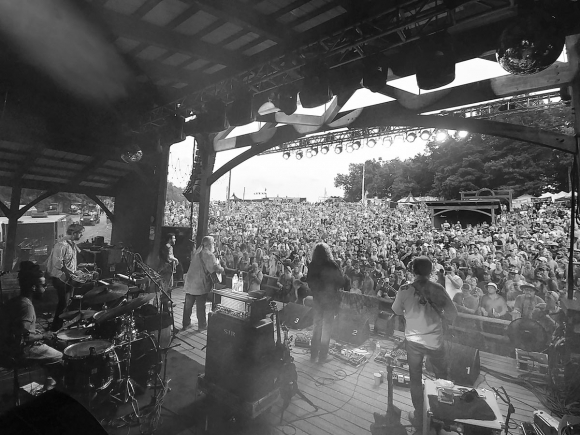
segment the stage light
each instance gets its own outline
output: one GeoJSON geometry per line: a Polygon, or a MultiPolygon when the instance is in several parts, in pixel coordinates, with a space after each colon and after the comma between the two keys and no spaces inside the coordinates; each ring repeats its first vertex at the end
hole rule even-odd
{"type": "Polygon", "coordinates": [[[406,136],[406,141],[410,143],[412,143],[416,140],[417,136],[415,132],[408,132],[406,136]]]}
{"type": "Polygon", "coordinates": [[[311,149],[307,149],[306,152],[306,156],[307,158],[311,158],[312,156],[312,151],[311,149]]]}
{"type": "Polygon", "coordinates": [[[283,157],[286,161],[287,160],[290,158],[290,152],[287,151],[283,153],[283,157]]]}
{"type": "Polygon", "coordinates": [[[301,160],[303,157],[303,152],[304,151],[300,150],[296,152],[296,158],[297,160],[301,160]]]}
{"type": "Polygon", "coordinates": [[[297,109],[297,98],[298,92],[295,86],[288,84],[280,87],[276,95],[275,103],[279,110],[288,115],[293,114],[297,109]]]}
{"type": "Polygon", "coordinates": [[[396,134],[394,138],[393,144],[398,144],[400,145],[404,143],[405,141],[403,134],[396,134]]]}
{"type": "Polygon", "coordinates": [[[354,150],[359,150],[361,147],[361,143],[360,141],[357,141],[353,142],[352,146],[354,150]]]}
{"type": "Polygon", "coordinates": [[[354,148],[352,143],[348,143],[346,146],[346,152],[351,153],[354,151],[354,148]]]}
{"type": "Polygon", "coordinates": [[[313,157],[317,156],[318,152],[318,148],[312,148],[311,151],[312,157],[313,157]]]}
{"type": "Polygon", "coordinates": [[[343,147],[340,143],[340,145],[336,145],[335,148],[335,153],[338,154],[342,153],[343,149],[343,147]]]}
{"type": "Polygon", "coordinates": [[[330,88],[328,70],[326,66],[321,62],[316,61],[307,64],[302,68],[302,72],[304,78],[299,96],[302,107],[307,108],[312,108],[320,106],[332,100],[333,94],[330,88]]]}
{"type": "Polygon", "coordinates": [[[427,130],[423,130],[420,135],[420,138],[424,141],[428,141],[431,137],[432,134],[431,131],[427,130]]]}
{"type": "Polygon", "coordinates": [[[392,145],[393,141],[392,137],[390,136],[386,136],[384,137],[382,142],[384,146],[390,147],[392,145]]]}
{"type": "Polygon", "coordinates": [[[374,139],[369,139],[367,142],[367,147],[370,148],[374,148],[374,147],[376,144],[376,140],[374,139]]]}
{"type": "Polygon", "coordinates": [[[420,89],[427,90],[436,89],[451,83],[455,80],[455,53],[451,37],[445,30],[422,38],[418,42],[419,52],[416,58],[416,76],[417,84],[420,89]]]}
{"type": "Polygon", "coordinates": [[[321,148],[321,153],[325,155],[326,154],[329,152],[329,146],[327,145],[323,145],[321,148]]]}
{"type": "Polygon", "coordinates": [[[449,137],[449,135],[447,131],[445,130],[441,130],[440,128],[435,134],[435,138],[437,142],[445,142],[449,137]]]}
{"type": "Polygon", "coordinates": [[[256,116],[252,106],[253,100],[253,94],[246,90],[240,90],[235,93],[234,100],[229,106],[227,112],[227,118],[230,126],[241,126],[246,125],[255,121],[256,116]]]}
{"type": "Polygon", "coordinates": [[[453,137],[457,141],[463,140],[469,136],[469,132],[465,131],[456,131],[453,137]]]}
{"type": "Polygon", "coordinates": [[[140,147],[136,144],[130,144],[123,148],[120,158],[126,163],[136,163],[140,161],[143,157],[143,153],[140,147]]]}

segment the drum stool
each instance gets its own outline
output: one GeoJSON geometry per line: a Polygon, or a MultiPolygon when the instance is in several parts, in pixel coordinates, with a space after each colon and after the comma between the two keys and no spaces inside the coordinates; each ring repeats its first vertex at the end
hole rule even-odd
{"type": "Polygon", "coordinates": [[[30,368],[32,364],[28,362],[22,353],[15,355],[0,355],[0,366],[7,370],[13,370],[13,386],[14,406],[20,406],[20,397],[19,392],[20,388],[19,379],[19,370],[24,369],[30,368]]]}

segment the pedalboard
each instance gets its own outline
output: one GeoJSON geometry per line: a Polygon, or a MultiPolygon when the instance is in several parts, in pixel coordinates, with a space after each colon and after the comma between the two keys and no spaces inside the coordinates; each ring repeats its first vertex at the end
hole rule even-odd
{"type": "Polygon", "coordinates": [[[354,350],[347,349],[347,348],[338,344],[335,344],[329,348],[329,354],[335,358],[341,361],[354,367],[358,367],[362,364],[367,362],[368,358],[363,354],[354,350]]]}
{"type": "Polygon", "coordinates": [[[306,348],[310,348],[311,346],[311,335],[307,333],[297,333],[294,339],[294,343],[295,347],[306,348]]]}

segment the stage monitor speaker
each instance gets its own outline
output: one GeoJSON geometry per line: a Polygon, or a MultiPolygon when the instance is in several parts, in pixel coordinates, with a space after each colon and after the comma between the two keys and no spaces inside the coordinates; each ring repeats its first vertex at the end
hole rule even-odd
{"type": "Polygon", "coordinates": [[[293,303],[287,303],[280,312],[280,320],[281,324],[285,324],[289,329],[303,329],[312,326],[313,322],[313,315],[312,308],[293,303]]]}
{"type": "Polygon", "coordinates": [[[356,345],[358,346],[362,344],[369,338],[370,333],[369,320],[360,315],[351,313],[347,311],[341,311],[335,320],[332,337],[339,342],[344,342],[356,345]]]}
{"type": "MultiPolygon", "coordinates": [[[[473,386],[480,374],[480,360],[479,349],[447,341],[445,343],[448,374],[448,379],[461,386],[473,386]]],[[[433,372],[429,359],[427,357],[426,366],[426,370],[433,372]]]]}
{"type": "Polygon", "coordinates": [[[82,405],[74,399],[66,394],[55,390],[51,390],[33,398],[23,405],[10,409],[0,417],[1,434],[6,435],[35,434],[40,435],[76,435],[80,433],[99,435],[107,435],[107,431],[103,428],[97,419],[82,405]]]}

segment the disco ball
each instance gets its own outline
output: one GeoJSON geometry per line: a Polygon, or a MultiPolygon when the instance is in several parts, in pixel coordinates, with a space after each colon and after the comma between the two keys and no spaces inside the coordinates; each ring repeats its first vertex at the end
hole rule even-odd
{"type": "Polygon", "coordinates": [[[543,71],[555,62],[562,52],[565,42],[565,37],[558,29],[556,20],[547,15],[530,14],[519,19],[514,23],[508,26],[502,33],[499,47],[496,52],[497,61],[508,73],[516,75],[530,75],[543,71]]]}

